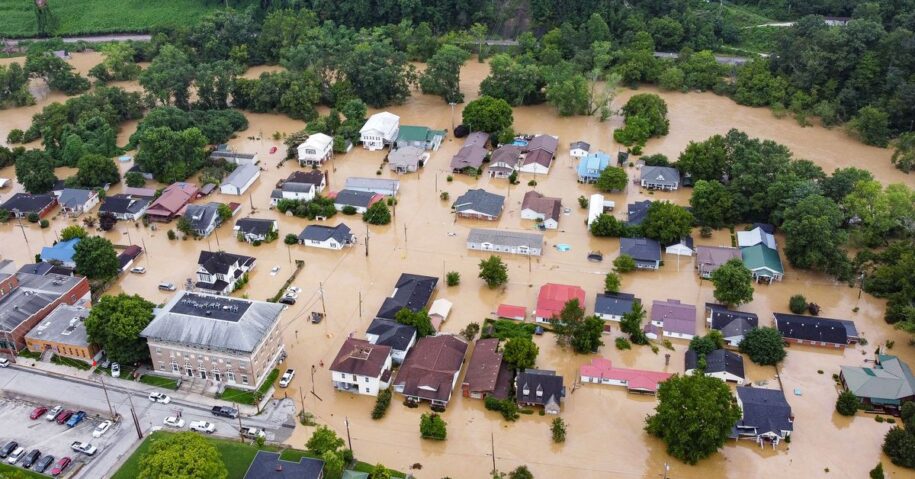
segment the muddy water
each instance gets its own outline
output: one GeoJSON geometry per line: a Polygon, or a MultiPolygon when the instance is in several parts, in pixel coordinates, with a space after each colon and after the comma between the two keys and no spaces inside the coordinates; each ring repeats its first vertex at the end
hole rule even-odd
{"type": "MultiPolygon", "coordinates": [[[[771,312],[785,310],[789,296],[800,291],[823,307],[822,315],[853,319],[871,345],[839,352],[793,347],[780,373],[796,418],[793,442],[774,451],[745,443],[729,443],[721,452],[695,466],[684,465],[665,454],[663,444],[642,432],[643,418],[654,408],[654,398],[634,397],[616,388],[587,385],[571,391],[578,367],[591,359],[558,349],[550,335],[536,338],[541,350],[537,366],[562,372],[571,392],[562,409],[569,431],[565,445],[551,443],[548,417],[533,415],[507,425],[478,401],[456,397],[443,416],[450,426],[447,442],[425,442],[418,437],[419,415],[429,410],[402,408],[397,397],[385,419],[374,421],[369,418],[374,399],[333,392],[326,368],[347,335],[360,335],[402,271],[442,277],[447,271],[459,271],[462,285],[448,289],[442,280],[437,296],[451,299],[455,308],[442,330],[455,333],[472,321],[482,321],[502,302],[534,307],[539,286],[548,281],[581,285],[587,292],[588,312],[619,247],[618,240],[591,238],[584,230],[585,211],[578,207],[576,197],[593,193],[594,188],[577,184],[567,144],[580,138],[608,152],[618,151],[610,133],[619,120],[603,123],[587,118],[560,119],[547,105],[515,109],[515,131],[559,135],[559,156],[549,176],[522,175],[521,184],[510,188],[504,180],[472,179],[460,176],[446,182],[448,162],[463,142],[449,138],[420,173],[397,177],[403,182],[394,220],[391,225],[366,227],[357,217],[334,216],[328,223],[347,222],[359,238],[359,245],[343,252],[319,251],[276,242],[258,247],[236,242],[228,224],[205,240],[167,241],[164,226],[155,230],[122,222],[106,236],[117,244],[141,244],[148,251],[138,262],[149,270],[146,275],[125,275],[111,291],[137,293],[161,303],[169,297],[155,289],[159,281],[182,283],[193,275],[198,251],[219,249],[258,257],[249,285],[237,294],[265,300],[281,287],[297,258],[306,262],[294,285],[302,288],[298,303],[287,310],[282,321],[289,355],[286,366],[300,370],[292,387],[279,393],[298,399],[323,422],[345,435],[344,419],[349,418],[353,448],[361,459],[404,470],[416,462],[423,465],[417,477],[484,478],[492,466],[491,447],[500,471],[527,464],[537,477],[656,477],[670,461],[672,478],[768,477],[790,470],[793,477],[831,477],[863,477],[882,458],[879,441],[889,427],[863,415],[850,420],[832,413],[836,394],[831,377],[841,364],[859,364],[888,338],[897,342],[893,352],[915,365],[915,349],[907,345],[908,338],[882,323],[883,302],[821,276],[787,269],[784,283],[758,287],[754,301],[743,308],[757,312],[765,325],[771,323],[771,312]],[[571,213],[562,217],[559,230],[546,232],[544,257],[534,259],[506,257],[511,281],[504,289],[488,290],[477,277],[477,265],[482,255],[465,250],[464,239],[472,226],[530,230],[535,224],[520,218],[520,200],[534,177],[541,193],[561,197],[571,213]],[[495,223],[455,220],[439,192],[448,191],[452,199],[475,186],[507,195],[505,214],[495,223]],[[329,318],[318,326],[305,322],[308,312],[326,310],[329,318]],[[601,265],[586,261],[586,252],[599,249],[607,255],[601,265]],[[572,246],[567,253],[553,249],[556,242],[572,246]],[[281,267],[278,276],[269,275],[273,266],[281,267]],[[365,235],[371,236],[366,257],[365,235]],[[308,371],[315,365],[314,384],[308,371]]],[[[647,151],[675,156],[687,143],[736,126],[755,136],[773,137],[828,170],[837,165],[861,165],[860,158],[873,158],[866,166],[882,181],[903,181],[904,177],[886,166],[888,153],[856,144],[837,131],[800,127],[791,122],[776,120],[768,112],[740,107],[712,95],[664,94],[671,109],[671,135],[648,144],[647,151]]],[[[214,195],[215,200],[241,202],[240,216],[279,218],[281,235],[298,232],[310,222],[269,211],[269,193],[276,181],[299,168],[288,162],[277,168],[284,147],[271,134],[300,130],[304,123],[276,115],[248,114],[250,127],[230,142],[239,150],[258,153],[266,170],[244,198],[214,195]],[[267,153],[276,145],[280,154],[267,153]]],[[[662,271],[629,273],[623,277],[623,289],[645,300],[675,298],[698,306],[713,299],[710,283],[698,281],[690,258],[666,257],[662,271]]],[[[57,217],[44,231],[33,225],[0,225],[2,255],[25,263],[72,220],[57,217]]],[[[617,330],[607,335],[600,354],[624,366],[681,372],[686,341],[674,341],[674,350],[654,354],[645,347],[619,353],[612,347],[617,330]]],[[[405,123],[451,129],[451,109],[438,98],[416,94],[404,105],[391,108],[405,123]]],[[[332,160],[329,189],[340,189],[347,176],[374,176],[384,154],[357,148],[332,160]]],[[[626,202],[642,198],[667,199],[685,205],[689,192],[647,194],[632,185],[625,192],[608,196],[617,202],[620,219],[626,202]]],[[[474,62],[466,65],[461,84],[470,101],[487,67],[474,62]]],[[[775,370],[748,365],[749,380],[778,388],[775,370]]],[[[0,112],[0,129],[13,124],[27,125],[30,114],[18,109],[0,112]]],[[[696,238],[698,244],[730,245],[728,234],[722,230],[709,239],[696,238]]],[[[299,426],[288,443],[301,447],[312,431],[299,426]]],[[[136,124],[125,126],[118,137],[124,141],[136,124]]],[[[0,176],[13,177],[12,168],[0,172],[0,176]]],[[[382,177],[395,177],[385,168],[382,177]]],[[[460,105],[453,116],[459,123],[460,105]]]]}

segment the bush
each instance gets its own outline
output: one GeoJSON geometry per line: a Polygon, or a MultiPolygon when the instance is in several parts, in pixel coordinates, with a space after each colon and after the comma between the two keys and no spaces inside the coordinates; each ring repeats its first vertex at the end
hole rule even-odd
{"type": "Polygon", "coordinates": [[[565,442],[566,436],[566,427],[565,423],[563,419],[558,417],[552,421],[551,428],[552,437],[553,441],[557,443],[561,443],[565,442]]]}
{"type": "Polygon", "coordinates": [[[519,412],[517,404],[513,401],[508,399],[501,400],[492,396],[487,396],[484,401],[486,409],[500,412],[504,419],[511,422],[516,421],[519,417],[519,412]]]}
{"type": "Polygon", "coordinates": [[[473,341],[473,340],[479,332],[481,328],[480,327],[479,323],[475,322],[470,322],[465,328],[461,330],[460,335],[468,341],[473,341]]]}
{"type": "Polygon", "coordinates": [[[582,195],[581,194],[578,198],[578,203],[581,209],[587,209],[589,206],[589,199],[582,195]]]}
{"type": "Polygon", "coordinates": [[[353,206],[349,205],[347,205],[342,208],[341,212],[345,215],[354,215],[357,213],[357,209],[353,206]]]}
{"type": "Polygon", "coordinates": [[[146,181],[142,174],[138,172],[129,172],[124,176],[127,186],[132,187],[143,187],[146,181]]]}
{"type": "Polygon", "coordinates": [[[455,271],[447,272],[446,279],[447,286],[451,287],[456,286],[460,284],[460,274],[455,271]]]}
{"type": "Polygon", "coordinates": [[[380,391],[376,399],[376,403],[371,414],[372,419],[377,420],[383,418],[386,413],[391,401],[392,395],[392,390],[389,388],[380,391]]]}
{"type": "Polygon", "coordinates": [[[445,191],[442,191],[440,194],[440,199],[443,201],[448,201],[450,197],[450,196],[449,192],[445,191]]]}
{"type": "Polygon", "coordinates": [[[39,215],[35,212],[32,212],[28,214],[27,218],[28,222],[33,223],[38,223],[40,219],[39,215]]]}
{"type": "Polygon", "coordinates": [[[631,344],[627,338],[623,337],[617,337],[615,340],[615,345],[618,350],[626,350],[631,349],[631,344]]]}
{"type": "Polygon", "coordinates": [[[292,233],[288,233],[284,238],[284,243],[288,245],[293,245],[298,243],[298,236],[292,233]]]}
{"type": "Polygon", "coordinates": [[[451,182],[453,181],[453,177],[452,175],[448,175],[446,178],[446,181],[450,183],[451,182]]]}
{"type": "Polygon", "coordinates": [[[910,468],[915,468],[915,434],[909,431],[905,431],[898,427],[894,426],[885,436],[882,449],[890,458],[892,463],[898,466],[910,468]]]}
{"type": "Polygon", "coordinates": [[[807,308],[807,299],[802,295],[798,294],[792,296],[789,301],[789,309],[792,313],[797,314],[803,314],[807,308]]]}
{"type": "Polygon", "coordinates": [[[12,145],[13,144],[23,143],[23,138],[24,140],[25,135],[23,130],[17,128],[10,131],[7,138],[7,143],[12,145]]]}
{"type": "Polygon", "coordinates": [[[176,240],[177,238],[177,236],[174,230],[169,229],[167,232],[167,236],[169,240],[176,240]]]}
{"type": "Polygon", "coordinates": [[[835,407],[837,412],[844,416],[851,416],[855,415],[861,404],[858,398],[850,391],[844,391],[838,396],[835,407]]]}
{"type": "Polygon", "coordinates": [[[375,225],[385,225],[391,222],[391,214],[387,205],[383,202],[379,201],[368,208],[366,212],[363,215],[363,220],[368,223],[375,225]]]}
{"type": "Polygon", "coordinates": [[[445,440],[447,435],[446,422],[437,414],[433,413],[431,414],[424,414],[421,416],[420,427],[421,437],[425,439],[441,440],[445,440]]]}
{"type": "Polygon", "coordinates": [[[869,472],[870,479],[885,479],[882,463],[878,463],[876,467],[869,472]]]}
{"type": "Polygon", "coordinates": [[[754,363],[762,365],[774,365],[782,361],[785,357],[787,353],[784,349],[784,341],[780,333],[775,328],[769,327],[762,327],[748,331],[739,345],[740,352],[747,354],[754,363]]]}
{"type": "Polygon", "coordinates": [[[49,227],[49,221],[45,219],[41,219],[39,223],[40,227],[40,228],[44,229],[49,227]]]}
{"type": "Polygon", "coordinates": [[[636,269],[636,264],[634,258],[626,254],[622,254],[613,261],[614,268],[621,273],[625,273],[630,272],[636,269]]]}
{"type": "Polygon", "coordinates": [[[711,238],[712,234],[712,230],[711,227],[707,226],[702,226],[700,229],[700,236],[703,238],[711,238]]]}
{"type": "Polygon", "coordinates": [[[532,179],[528,182],[528,186],[532,187],[536,187],[538,183],[537,182],[537,181],[532,179]]]}

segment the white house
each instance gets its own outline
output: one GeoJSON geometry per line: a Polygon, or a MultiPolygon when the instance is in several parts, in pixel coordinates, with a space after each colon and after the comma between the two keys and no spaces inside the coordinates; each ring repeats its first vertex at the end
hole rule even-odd
{"type": "Polygon", "coordinates": [[[416,329],[411,326],[398,323],[392,320],[379,318],[375,318],[366,331],[366,339],[372,344],[388,346],[391,348],[391,355],[392,359],[395,364],[401,364],[404,360],[408,351],[415,345],[417,338],[416,329]]]}
{"type": "MultiPolygon", "coordinates": [[[[737,353],[723,349],[718,349],[705,354],[705,361],[706,364],[704,370],[706,376],[715,377],[723,381],[736,383],[738,385],[744,384],[744,368],[743,359],[741,355],[737,353]]],[[[693,374],[702,370],[697,352],[689,348],[685,354],[685,374],[693,374]]]]}
{"type": "Polygon", "coordinates": [[[316,196],[315,184],[305,183],[301,183],[285,182],[280,189],[274,189],[271,194],[271,204],[276,206],[280,200],[287,200],[310,201],[316,196]]]}
{"type": "Polygon", "coordinates": [[[522,202],[521,218],[525,219],[538,221],[543,228],[548,229],[557,229],[562,209],[561,198],[547,197],[533,190],[526,193],[522,202]]]}
{"type": "Polygon", "coordinates": [[[237,282],[249,271],[255,266],[256,258],[224,252],[218,252],[200,251],[198,263],[196,288],[210,294],[227,295],[233,291],[237,282]]]}
{"type": "Polygon", "coordinates": [[[601,215],[609,211],[612,211],[615,207],[615,202],[611,200],[605,200],[603,195],[599,194],[592,194],[589,200],[589,210],[587,224],[589,228],[594,221],[601,215]]]}
{"type": "Polygon", "coordinates": [[[61,207],[61,212],[71,217],[75,217],[89,211],[97,205],[100,201],[98,192],[96,190],[64,188],[58,196],[58,202],[61,207]]]}
{"type": "Polygon", "coordinates": [[[674,255],[683,256],[692,256],[694,253],[694,249],[692,237],[687,236],[682,238],[681,237],[681,241],[675,244],[670,245],[665,248],[665,253],[674,255]]]}
{"type": "Polygon", "coordinates": [[[353,338],[347,338],[330,367],[333,385],[336,390],[371,396],[377,396],[380,390],[387,389],[390,385],[392,365],[391,346],[373,344],[365,340],[353,338]]]}
{"type": "Polygon", "coordinates": [[[356,239],[347,225],[342,223],[333,227],[321,225],[309,225],[299,234],[298,239],[299,243],[306,246],[328,249],[340,250],[355,243],[356,239]]]}
{"type": "Polygon", "coordinates": [[[234,170],[228,176],[220,186],[220,190],[222,194],[233,195],[243,195],[247,190],[260,176],[260,167],[253,164],[244,164],[239,166],[234,170]]]}
{"type": "Polygon", "coordinates": [[[239,238],[247,242],[252,243],[256,241],[266,241],[271,235],[275,238],[278,233],[278,224],[276,220],[272,219],[243,218],[237,220],[233,230],[239,238]]]}
{"type": "Polygon", "coordinates": [[[590,144],[586,142],[582,141],[577,141],[570,144],[570,157],[575,159],[579,159],[583,158],[589,154],[590,150],[590,144]]]}
{"type": "Polygon", "coordinates": [[[371,116],[360,130],[360,140],[365,148],[372,151],[382,149],[386,146],[392,144],[397,138],[399,134],[399,125],[400,117],[389,112],[380,112],[371,116]]]}
{"type": "Polygon", "coordinates": [[[323,133],[315,133],[297,147],[297,155],[300,166],[318,166],[331,157],[333,152],[333,138],[323,133]]]}

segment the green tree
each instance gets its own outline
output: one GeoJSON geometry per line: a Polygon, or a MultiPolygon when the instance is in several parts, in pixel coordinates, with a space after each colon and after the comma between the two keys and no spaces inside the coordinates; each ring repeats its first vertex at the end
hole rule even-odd
{"type": "Polygon", "coordinates": [[[604,324],[602,320],[595,316],[585,317],[584,310],[577,299],[571,299],[565,303],[558,317],[553,318],[557,342],[563,346],[570,345],[575,353],[584,354],[596,352],[603,343],[601,339],[604,324]]]}
{"type": "Polygon", "coordinates": [[[468,127],[471,131],[480,131],[492,134],[499,132],[512,126],[513,120],[513,113],[510,105],[505,100],[484,96],[468,103],[465,107],[462,114],[463,124],[468,127]]]}
{"type": "Polygon", "coordinates": [[[884,452],[890,457],[892,463],[898,466],[909,468],[915,468],[915,433],[910,431],[906,431],[898,427],[893,427],[885,436],[882,448],[884,452]]]}
{"type": "Polygon", "coordinates": [[[705,50],[689,55],[683,63],[681,67],[685,75],[685,85],[690,89],[709,90],[713,89],[718,82],[721,76],[722,68],[718,63],[714,55],[711,51],[705,50]]]}
{"type": "Polygon", "coordinates": [[[754,290],[752,272],[744,265],[742,260],[738,258],[733,258],[717,269],[711,275],[711,280],[715,287],[714,294],[715,299],[723,304],[731,306],[736,306],[752,301],[754,290]]]}
{"type": "Polygon", "coordinates": [[[781,335],[777,329],[770,327],[760,327],[749,331],[745,334],[739,345],[740,352],[747,354],[754,363],[762,365],[774,365],[782,361],[787,354],[784,348],[784,341],[781,335]]]}
{"type": "Polygon", "coordinates": [[[878,462],[877,466],[869,472],[870,479],[883,479],[885,478],[884,474],[884,470],[882,464],[878,462]]]}
{"type": "Polygon", "coordinates": [[[540,67],[532,62],[524,62],[504,53],[493,55],[489,62],[490,74],[480,83],[480,95],[504,100],[511,106],[527,105],[541,103],[545,100],[541,91],[546,84],[540,67]]]}
{"type": "Polygon", "coordinates": [[[407,46],[407,54],[410,60],[415,61],[426,61],[435,54],[438,48],[438,42],[428,22],[420,22],[413,30],[410,41],[407,46]]]}
{"type": "Polygon", "coordinates": [[[189,89],[194,78],[194,68],[185,53],[172,44],[165,44],[159,51],[148,67],[140,73],[139,81],[146,91],[160,103],[166,105],[173,104],[182,109],[189,109],[189,89]]]}
{"type": "Polygon", "coordinates": [[[75,253],[73,258],[78,272],[84,275],[90,279],[108,280],[114,277],[118,274],[120,266],[115,251],[111,242],[105,238],[94,236],[96,237],[88,237],[79,242],[75,247],[75,253]]]}
{"type": "Polygon", "coordinates": [[[626,254],[622,254],[615,259],[614,258],[613,265],[615,270],[620,273],[625,273],[633,271],[636,269],[636,265],[635,261],[633,257],[626,254]]]}
{"type": "Polygon", "coordinates": [[[404,307],[395,314],[395,320],[399,323],[415,327],[416,328],[418,337],[430,336],[435,334],[435,329],[432,324],[428,312],[424,309],[415,312],[405,307],[404,307]]]}
{"type": "Polygon", "coordinates": [[[677,91],[684,90],[685,86],[685,74],[680,68],[673,66],[664,70],[659,77],[659,86],[666,90],[677,91]]]}
{"type": "Polygon", "coordinates": [[[835,274],[839,273],[848,261],[842,248],[847,238],[846,232],[841,229],[844,221],[844,215],[837,205],[830,199],[817,195],[810,195],[785,211],[785,221],[782,228],[786,235],[785,254],[795,267],[801,269],[813,269],[835,274]]]}
{"type": "Polygon", "coordinates": [[[181,432],[176,434],[159,438],[153,442],[148,452],[140,458],[138,479],[154,479],[166,477],[178,477],[190,479],[225,479],[229,475],[218,450],[202,436],[193,432],[181,432]]]}
{"type": "Polygon", "coordinates": [[[664,136],[669,132],[669,121],[667,118],[667,106],[665,101],[658,95],[649,93],[643,93],[632,96],[623,107],[622,111],[626,119],[626,124],[628,127],[631,117],[638,117],[647,120],[649,137],[664,136]]]}
{"type": "Polygon", "coordinates": [[[905,429],[911,433],[915,434],[915,402],[911,401],[903,403],[903,404],[900,410],[900,416],[903,422],[905,429]]]}
{"type": "MultiPolygon", "coordinates": [[[[195,72],[197,92],[197,102],[194,106],[207,110],[228,108],[231,91],[237,76],[241,73],[238,65],[228,60],[198,65],[195,72]]],[[[311,109],[314,102],[312,96],[306,95],[306,105],[302,107],[306,110],[311,109]]],[[[297,82],[290,85],[290,89],[300,88],[302,84],[297,82]]],[[[285,94],[291,94],[288,90],[285,94]]]]}
{"type": "Polygon", "coordinates": [[[508,269],[506,264],[498,256],[492,255],[487,259],[481,260],[479,264],[479,277],[485,281],[488,287],[492,289],[501,286],[508,282],[508,269]]]}
{"type": "Polygon", "coordinates": [[[700,180],[715,181],[721,181],[731,173],[731,160],[728,154],[728,145],[726,139],[720,135],[715,135],[702,142],[690,142],[679,157],[676,166],[682,174],[690,176],[696,183],[700,180]]]}
{"type": "Polygon", "coordinates": [[[29,193],[36,194],[48,192],[53,186],[57,179],[54,173],[54,166],[50,158],[45,152],[38,150],[28,150],[19,156],[15,164],[15,169],[17,181],[29,193]]]}
{"type": "Polygon", "coordinates": [[[807,300],[803,295],[797,294],[792,296],[789,300],[789,309],[792,313],[797,314],[802,314],[806,311],[807,307],[807,300]]]}
{"type": "Polygon", "coordinates": [[[324,462],[324,478],[329,479],[341,479],[345,467],[345,463],[344,459],[340,453],[328,450],[321,454],[321,458],[324,462]]]}
{"type": "Polygon", "coordinates": [[[892,164],[898,169],[906,173],[908,173],[915,169],[915,132],[908,132],[902,134],[896,141],[895,146],[896,148],[891,158],[892,164]]]}
{"type": "Polygon", "coordinates": [[[643,234],[647,237],[658,241],[664,245],[673,244],[691,232],[694,220],[692,214],[684,208],[667,201],[653,201],[649,207],[646,218],[641,225],[643,234]]]}
{"type": "Polygon", "coordinates": [[[70,225],[60,230],[60,241],[67,241],[76,238],[85,239],[88,235],[87,231],[81,226],[77,225],[70,225]]]}
{"type": "Polygon", "coordinates": [[[44,79],[50,89],[60,91],[68,95],[74,95],[84,92],[90,88],[90,82],[75,72],[73,67],[63,59],[55,56],[50,50],[36,49],[29,52],[26,58],[25,69],[33,77],[44,79]]]}
{"type": "Polygon", "coordinates": [[[551,433],[553,441],[557,443],[561,443],[565,442],[566,436],[566,425],[563,419],[559,417],[554,418],[551,424],[551,433]]]}
{"type": "Polygon", "coordinates": [[[881,147],[886,147],[888,143],[890,134],[889,125],[889,115],[884,111],[877,107],[871,106],[867,106],[859,110],[857,117],[856,115],[849,124],[849,129],[853,132],[866,144],[881,147]]]}
{"type": "Polygon", "coordinates": [[[421,417],[420,426],[421,437],[425,439],[445,440],[447,435],[446,423],[439,415],[434,413],[428,414],[424,413],[421,417]]]}
{"type": "Polygon", "coordinates": [[[689,342],[689,349],[694,350],[699,358],[703,358],[708,354],[715,350],[723,348],[725,341],[720,331],[712,330],[707,335],[701,336],[696,336],[689,342]]]}
{"type": "Polygon", "coordinates": [[[460,284],[460,273],[456,271],[449,271],[446,276],[446,282],[449,287],[456,286],[460,284]]]}
{"type": "Polygon", "coordinates": [[[503,360],[514,368],[520,370],[534,367],[539,352],[539,348],[529,337],[513,337],[508,339],[503,348],[503,360]]]}
{"type": "Polygon", "coordinates": [[[228,205],[221,203],[217,208],[217,213],[221,222],[225,222],[232,218],[233,213],[231,209],[228,205]]]}
{"type": "MultiPolygon", "coordinates": [[[[130,43],[119,42],[101,44],[101,51],[105,57],[104,61],[100,64],[106,77],[111,80],[120,81],[136,80],[141,72],[141,69],[134,60],[136,51],[130,43]]],[[[100,81],[104,79],[96,76],[100,81]]]]}
{"type": "Polygon", "coordinates": [[[627,117],[624,127],[614,130],[613,137],[615,141],[629,147],[631,152],[638,155],[644,145],[651,136],[649,120],[638,116],[627,117]]]}
{"type": "Polygon", "coordinates": [[[859,408],[861,407],[861,402],[851,391],[845,390],[839,394],[835,407],[836,411],[843,416],[854,416],[859,408]]]}
{"type": "Polygon", "coordinates": [[[837,202],[841,202],[854,188],[857,182],[873,180],[873,176],[869,171],[853,167],[836,169],[831,176],[822,180],[822,189],[825,196],[837,202]]]}
{"type": "Polygon", "coordinates": [[[367,223],[375,225],[384,225],[391,222],[391,214],[388,207],[384,201],[378,201],[369,207],[363,215],[363,220],[367,223]]]}
{"type": "Polygon", "coordinates": [[[157,127],[145,130],[138,139],[138,145],[139,151],[136,157],[136,162],[142,170],[153,174],[158,181],[165,183],[170,183],[186,179],[200,168],[205,160],[205,148],[208,141],[198,128],[190,128],[180,131],[176,131],[166,127],[157,127]]]}
{"type": "Polygon", "coordinates": [[[646,318],[647,313],[642,305],[641,301],[634,301],[631,311],[624,313],[620,323],[620,330],[629,335],[631,342],[638,344],[648,344],[648,339],[642,329],[642,321],[646,318]]]}
{"type": "Polygon", "coordinates": [[[152,321],[154,304],[137,295],[129,295],[122,293],[118,295],[105,295],[94,305],[85,321],[86,331],[91,342],[100,345],[106,352],[108,359],[122,363],[131,363],[148,359],[149,351],[145,339],[140,336],[140,332],[152,321]]]}
{"type": "Polygon", "coordinates": [[[533,475],[530,471],[525,465],[521,465],[516,468],[509,473],[508,479],[534,479],[533,475]]]}
{"type": "Polygon", "coordinates": [[[698,180],[694,185],[690,201],[691,212],[696,220],[697,224],[717,229],[734,224],[737,220],[737,213],[733,194],[723,185],[717,181],[698,180]]]}
{"type": "Polygon", "coordinates": [[[603,170],[598,178],[595,186],[602,191],[622,191],[626,186],[628,182],[628,177],[624,169],[611,166],[609,166],[603,170]]]}
{"type": "Polygon", "coordinates": [[[660,384],[658,390],[658,404],[654,413],[646,419],[646,431],[667,443],[667,453],[692,465],[721,448],[729,436],[733,426],[741,416],[741,411],[727,384],[719,379],[699,374],[682,376],[676,375],[660,384]]]}
{"type": "Polygon", "coordinates": [[[618,293],[620,289],[621,283],[620,276],[615,272],[611,271],[606,274],[604,282],[605,292],[610,293],[618,293]]]}
{"type": "Polygon", "coordinates": [[[413,66],[406,61],[406,54],[397,50],[389,43],[377,41],[357,43],[347,54],[340,68],[351,86],[353,92],[367,104],[377,108],[392,104],[399,104],[404,102],[409,95],[409,84],[413,82],[415,75],[413,66]]]}
{"type": "Polygon", "coordinates": [[[337,435],[334,431],[326,426],[322,425],[317,427],[312,435],[306,444],[306,449],[310,452],[317,455],[322,455],[326,452],[336,453],[345,446],[345,441],[337,435]]]}
{"type": "Polygon", "coordinates": [[[391,472],[383,465],[379,463],[375,465],[373,469],[369,473],[368,479],[392,479],[391,472]]]}
{"type": "Polygon", "coordinates": [[[460,90],[460,68],[470,56],[469,52],[453,45],[445,44],[429,59],[426,70],[420,77],[419,82],[423,93],[441,96],[448,103],[463,103],[464,97],[460,90]]]}
{"type": "Polygon", "coordinates": [[[549,103],[556,106],[561,116],[583,115],[589,113],[589,91],[587,79],[582,74],[578,74],[567,77],[558,78],[547,84],[546,97],[549,103]]]}
{"type": "Polygon", "coordinates": [[[101,187],[107,184],[114,184],[120,181],[120,174],[118,168],[113,159],[97,154],[87,154],[82,157],[77,164],[78,171],[76,176],[76,180],[79,185],[85,187],[101,187]]]}

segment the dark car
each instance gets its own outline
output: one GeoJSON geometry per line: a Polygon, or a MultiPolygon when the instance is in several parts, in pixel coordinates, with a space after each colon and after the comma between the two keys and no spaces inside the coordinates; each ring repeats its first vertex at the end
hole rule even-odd
{"type": "Polygon", "coordinates": [[[70,464],[72,462],[71,458],[67,457],[62,457],[54,466],[51,471],[51,476],[57,476],[61,474],[70,464]]]}
{"type": "Polygon", "coordinates": [[[66,423],[67,426],[71,428],[75,427],[77,425],[85,418],[86,414],[84,411],[78,411],[71,416],[66,423]]]}
{"type": "Polygon", "coordinates": [[[70,410],[64,410],[60,413],[59,413],[56,419],[56,422],[61,425],[66,423],[74,413],[74,411],[70,410]]]}
{"type": "Polygon", "coordinates": [[[32,411],[30,415],[30,419],[35,420],[42,416],[43,415],[48,411],[48,408],[43,406],[38,406],[32,411]]]}
{"type": "Polygon", "coordinates": [[[218,416],[234,419],[238,416],[238,410],[230,407],[224,406],[214,406],[211,411],[213,415],[218,416]]]}
{"type": "Polygon", "coordinates": [[[32,467],[41,456],[40,450],[34,449],[24,456],[21,463],[22,467],[28,469],[32,467]]]}
{"type": "Polygon", "coordinates": [[[296,303],[296,299],[288,296],[283,296],[279,301],[279,303],[289,305],[295,305],[296,303]]]}
{"type": "Polygon", "coordinates": [[[44,473],[51,465],[55,460],[54,456],[50,455],[43,456],[36,462],[33,470],[40,473],[44,473]]]}
{"type": "Polygon", "coordinates": [[[7,458],[12,451],[13,451],[19,446],[18,442],[14,441],[10,441],[0,449],[0,458],[7,458]]]}

